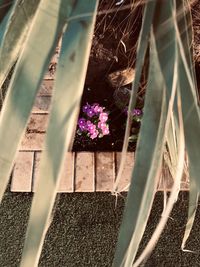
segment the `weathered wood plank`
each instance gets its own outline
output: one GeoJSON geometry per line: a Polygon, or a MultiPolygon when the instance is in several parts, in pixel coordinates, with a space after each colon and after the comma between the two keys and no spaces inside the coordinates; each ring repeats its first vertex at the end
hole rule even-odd
{"type": "MultiPolygon", "coordinates": [[[[82,192],[105,191],[112,191],[115,177],[115,169],[114,152],[99,152],[95,153],[87,152],[78,152],[76,156],[76,163],[75,160],[75,153],[67,152],[59,186],[58,192],[82,192]]],[[[16,159],[16,163],[13,171],[13,175],[11,183],[11,191],[16,192],[31,192],[31,184],[33,184],[32,191],[34,191],[37,184],[39,165],[40,164],[41,152],[31,150],[33,151],[20,151],[16,159]]],[[[126,158],[126,164],[122,174],[122,179],[119,184],[119,190],[125,191],[130,180],[132,167],[134,163],[134,153],[127,153],[126,158]]],[[[161,191],[165,190],[170,191],[173,184],[172,178],[168,174],[164,174],[164,182],[160,179],[157,191],[161,191]]],[[[181,190],[189,190],[189,179],[185,174],[182,179],[181,190]]],[[[116,152],[116,171],[118,171],[119,167],[121,153],[116,152]]],[[[38,149],[37,137],[35,140],[38,149]]],[[[31,148],[29,143],[28,149],[31,148]]]]}
{"type": "MultiPolygon", "coordinates": [[[[134,164],[134,153],[132,152],[128,152],[126,155],[126,161],[125,166],[122,173],[122,177],[119,183],[118,188],[119,191],[126,191],[128,190],[131,178],[132,171],[134,164]]],[[[119,169],[121,158],[121,152],[117,152],[116,155],[116,168],[117,174],[119,169]]]]}
{"type": "Polygon", "coordinates": [[[67,152],[66,155],[64,163],[64,165],[61,176],[60,181],[58,192],[60,193],[65,192],[73,192],[74,190],[74,171],[75,157],[75,153],[67,152]]]}
{"type": "Polygon", "coordinates": [[[32,113],[47,113],[49,112],[49,108],[51,103],[51,97],[49,96],[37,96],[35,100],[35,102],[33,108],[32,113]]]}
{"type": "Polygon", "coordinates": [[[49,80],[53,81],[55,78],[55,71],[47,71],[44,77],[45,80],[49,80]]]}
{"type": "Polygon", "coordinates": [[[50,96],[52,95],[54,80],[43,80],[43,81],[40,88],[37,96],[50,96]]]}
{"type": "Polygon", "coordinates": [[[75,187],[75,191],[78,192],[94,192],[95,190],[95,184],[94,165],[94,153],[86,152],[78,152],[76,155],[76,163],[75,167],[76,167],[75,187]]]}
{"type": "Polygon", "coordinates": [[[27,130],[28,133],[32,132],[37,133],[45,132],[47,128],[48,118],[48,114],[31,114],[31,116],[28,123],[27,130]]]}
{"type": "Polygon", "coordinates": [[[20,150],[25,151],[40,151],[42,150],[45,137],[45,133],[25,133],[24,137],[21,143],[20,150]]]}
{"type": "MultiPolygon", "coordinates": [[[[165,177],[161,176],[158,184],[157,191],[171,191],[173,184],[173,178],[169,175],[165,175],[165,177]]],[[[187,180],[184,174],[181,181],[180,190],[184,191],[188,191],[189,189],[189,183],[188,178],[187,180]]]]}
{"type": "Polygon", "coordinates": [[[112,191],[115,177],[115,172],[114,153],[112,152],[97,152],[96,155],[96,191],[112,191]]]}
{"type": "MultiPolygon", "coordinates": [[[[58,190],[58,192],[73,192],[74,190],[74,153],[72,153],[68,152],[70,153],[66,153],[66,159],[65,157],[64,167],[62,171],[61,178],[58,190]]],[[[35,152],[35,158],[33,176],[33,186],[32,191],[35,192],[37,186],[38,180],[40,163],[41,159],[41,152],[35,152]]]]}
{"type": "Polygon", "coordinates": [[[13,173],[11,184],[11,191],[18,192],[29,192],[31,191],[33,166],[33,159],[34,153],[32,152],[19,152],[16,159],[14,168],[13,173]]]}

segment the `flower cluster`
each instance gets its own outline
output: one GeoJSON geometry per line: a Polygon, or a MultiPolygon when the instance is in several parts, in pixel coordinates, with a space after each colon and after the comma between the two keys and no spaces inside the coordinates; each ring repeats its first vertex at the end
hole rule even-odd
{"type": "Polygon", "coordinates": [[[109,126],[107,122],[108,120],[108,114],[105,110],[105,108],[96,103],[91,105],[87,103],[88,104],[84,105],[82,110],[83,112],[83,117],[79,118],[78,123],[78,134],[86,134],[89,138],[94,139],[99,137],[100,138],[104,136],[109,134],[109,126]]]}
{"type": "MultiPolygon", "coordinates": [[[[136,121],[136,122],[140,122],[143,114],[142,110],[137,108],[138,109],[134,109],[131,111],[132,119],[136,121]]],[[[126,114],[127,116],[128,114],[128,108],[127,106],[124,110],[124,111],[126,114]]]]}

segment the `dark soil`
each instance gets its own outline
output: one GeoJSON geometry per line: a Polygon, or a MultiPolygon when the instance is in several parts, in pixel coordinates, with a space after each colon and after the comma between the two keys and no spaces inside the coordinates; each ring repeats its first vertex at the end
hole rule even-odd
{"type": "MultiPolygon", "coordinates": [[[[121,151],[124,137],[126,119],[126,115],[121,108],[120,110],[115,103],[116,101],[113,96],[118,88],[113,88],[108,82],[107,78],[109,74],[115,71],[130,67],[134,68],[137,42],[142,20],[142,7],[140,4],[137,8],[120,11],[120,5],[117,12],[104,15],[98,15],[96,23],[93,41],[88,68],[83,96],[81,102],[81,106],[85,105],[88,101],[89,104],[98,103],[106,108],[110,112],[109,119],[110,135],[102,138],[103,139],[97,138],[93,140],[88,139],[84,140],[77,135],[74,143],[73,150],[78,151],[84,150],[95,151],[121,151]]],[[[200,2],[196,0],[192,6],[192,12],[194,23],[193,27],[195,40],[194,45],[194,55],[198,86],[200,89],[200,2]]],[[[113,8],[116,9],[116,1],[102,0],[99,6],[99,11],[105,11],[113,8]]],[[[142,84],[138,94],[137,107],[142,107],[144,102],[144,90],[142,84]]],[[[134,151],[137,143],[135,142],[129,144],[129,151],[134,151]]],[[[136,124],[133,128],[136,128],[136,134],[139,130],[140,124],[136,124]]],[[[122,5],[130,4],[130,0],[125,0],[122,5]]],[[[126,86],[130,89],[131,85],[126,86]]],[[[83,115],[81,111],[80,116],[83,115]]]]}

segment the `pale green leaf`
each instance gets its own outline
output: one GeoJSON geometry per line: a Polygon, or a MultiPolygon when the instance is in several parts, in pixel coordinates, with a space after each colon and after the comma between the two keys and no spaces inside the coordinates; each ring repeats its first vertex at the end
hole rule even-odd
{"type": "Polygon", "coordinates": [[[0,68],[0,89],[2,85],[9,72],[15,63],[23,47],[23,44],[27,35],[32,20],[36,10],[39,4],[40,0],[33,0],[25,1],[17,0],[6,16],[7,20],[8,19],[6,27],[3,25],[4,30],[0,39],[0,63],[1,61],[0,68]]]}
{"type": "Polygon", "coordinates": [[[196,213],[198,206],[199,194],[199,190],[197,189],[195,181],[192,179],[190,179],[190,188],[189,203],[188,214],[188,218],[187,222],[183,239],[181,247],[183,251],[187,251],[191,252],[193,251],[185,249],[185,246],[188,239],[194,223],[196,213]]]}
{"type": "Polygon", "coordinates": [[[135,257],[147,223],[148,218],[151,208],[157,184],[159,169],[161,166],[163,149],[164,129],[166,118],[166,113],[165,90],[162,76],[159,71],[158,60],[154,49],[151,48],[150,59],[150,67],[149,76],[145,100],[144,115],[142,119],[141,127],[136,152],[135,166],[133,171],[131,185],[128,194],[125,210],[119,236],[118,241],[117,248],[113,265],[115,267],[122,266],[126,267],[131,266],[135,257]]]}
{"type": "Polygon", "coordinates": [[[135,107],[136,102],[136,98],[140,82],[141,77],[146,54],[149,43],[149,38],[152,21],[154,16],[155,6],[156,5],[155,1],[148,1],[145,6],[144,11],[142,26],[139,38],[136,57],[136,65],[135,69],[136,69],[134,81],[133,82],[131,95],[130,99],[128,116],[126,126],[125,134],[122,152],[122,156],[120,164],[120,166],[114,186],[114,192],[115,190],[116,192],[119,181],[120,180],[122,176],[122,172],[125,164],[125,153],[126,155],[129,140],[130,130],[131,125],[132,121],[131,116],[131,112],[135,107]]]}
{"type": "Polygon", "coordinates": [[[32,22],[31,29],[24,45],[23,53],[21,55],[15,68],[15,71],[11,80],[1,113],[0,120],[0,145],[1,149],[0,168],[0,201],[8,183],[14,160],[21,140],[23,136],[28,119],[39,87],[56,46],[60,35],[68,17],[70,15],[72,6],[74,2],[73,0],[64,1],[60,0],[51,1],[49,0],[42,0],[32,22]]]}
{"type": "Polygon", "coordinates": [[[92,39],[97,5],[98,0],[87,0],[83,1],[79,0],[70,18],[68,27],[63,39],[56,77],[49,124],[47,130],[47,136],[45,142],[44,151],[42,155],[38,184],[32,205],[30,217],[21,265],[21,267],[30,267],[37,266],[43,243],[46,231],[48,228],[51,212],[53,207],[59,182],[59,176],[66,151],[69,149],[70,144],[73,139],[73,134],[76,127],[77,116],[79,111],[79,106],[83,90],[92,39]]]}

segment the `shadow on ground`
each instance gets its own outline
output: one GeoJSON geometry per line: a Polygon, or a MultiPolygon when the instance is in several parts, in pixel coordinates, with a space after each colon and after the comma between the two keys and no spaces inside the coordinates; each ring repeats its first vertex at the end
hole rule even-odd
{"type": "MultiPolygon", "coordinates": [[[[74,194],[60,194],[57,199],[57,208],[56,208],[53,221],[49,229],[40,261],[39,267],[52,267],[56,266],[63,267],[86,267],[84,266],[98,267],[105,266],[110,267],[112,262],[117,235],[123,212],[125,198],[119,198],[115,207],[115,197],[107,193],[76,193],[74,194]]],[[[174,209],[163,234],[155,250],[145,266],[150,267],[173,267],[200,266],[200,253],[199,249],[200,245],[198,222],[200,221],[200,212],[197,212],[197,216],[194,228],[189,242],[187,247],[197,252],[196,254],[181,252],[180,247],[186,220],[188,200],[188,193],[180,193],[179,200],[174,209]]],[[[6,192],[0,211],[0,267],[15,267],[19,266],[26,226],[32,198],[32,194],[24,193],[14,193],[6,192]]],[[[162,210],[162,193],[157,193],[153,208],[145,235],[142,243],[145,244],[159,219],[160,214],[162,210]]]]}

